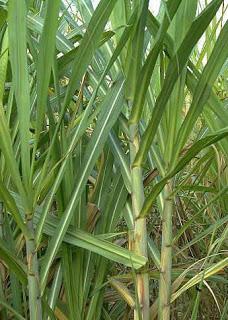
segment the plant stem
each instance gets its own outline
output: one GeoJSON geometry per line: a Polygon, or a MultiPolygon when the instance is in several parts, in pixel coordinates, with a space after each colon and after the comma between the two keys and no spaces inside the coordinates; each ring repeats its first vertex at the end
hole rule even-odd
{"type": "MultiPolygon", "coordinates": [[[[144,199],[144,189],[143,184],[142,171],[141,167],[131,167],[132,190],[131,194],[132,200],[132,206],[134,218],[133,246],[133,248],[137,254],[147,257],[147,234],[146,219],[142,218],[138,219],[141,210],[143,205],[144,199]]],[[[142,271],[136,274],[136,283],[139,306],[141,307],[141,316],[142,320],[149,320],[149,280],[148,273],[142,271]]],[[[130,127],[130,152],[131,164],[133,163],[136,154],[139,148],[139,140],[138,125],[133,123],[130,127]]],[[[134,320],[139,320],[139,315],[136,309],[134,316],[134,320]]]]}
{"type": "Polygon", "coordinates": [[[39,283],[39,279],[38,262],[34,237],[34,231],[32,217],[31,215],[27,215],[27,226],[30,231],[32,236],[26,239],[26,251],[27,255],[28,271],[28,281],[29,301],[29,305],[30,319],[35,320],[42,320],[41,294],[40,291],[39,283]]]}
{"type": "Polygon", "coordinates": [[[164,204],[162,216],[162,236],[161,259],[160,281],[159,288],[159,320],[170,320],[170,309],[171,287],[171,281],[172,259],[172,221],[173,201],[169,197],[171,192],[171,188],[170,184],[167,184],[164,190],[164,204]]]}

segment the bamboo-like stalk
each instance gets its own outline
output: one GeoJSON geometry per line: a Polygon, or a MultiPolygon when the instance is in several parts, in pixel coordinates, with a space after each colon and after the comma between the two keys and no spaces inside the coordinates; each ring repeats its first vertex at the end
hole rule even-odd
{"type": "Polygon", "coordinates": [[[42,316],[41,297],[39,282],[39,277],[38,262],[35,243],[34,234],[34,230],[32,217],[31,215],[27,215],[27,226],[30,231],[31,235],[30,237],[26,239],[26,249],[28,269],[27,271],[28,273],[27,278],[28,276],[28,283],[29,301],[29,305],[30,319],[35,320],[42,320],[42,316]]]}
{"type": "Polygon", "coordinates": [[[171,281],[172,259],[172,221],[173,201],[169,197],[171,190],[171,185],[167,184],[164,190],[164,205],[162,215],[162,235],[161,258],[161,268],[160,272],[159,295],[159,320],[170,320],[170,309],[171,287],[171,281]]]}
{"type": "MultiPolygon", "coordinates": [[[[143,205],[144,199],[144,192],[142,175],[142,171],[141,167],[133,167],[132,165],[131,169],[132,189],[131,195],[132,199],[132,206],[134,218],[133,244],[132,246],[135,252],[146,257],[147,257],[147,235],[146,218],[138,218],[143,205]]],[[[142,320],[149,320],[149,281],[148,272],[140,271],[136,276],[136,293],[137,291],[139,305],[141,309],[141,316],[142,320]]],[[[133,123],[130,127],[130,152],[131,164],[133,163],[136,154],[139,148],[139,142],[140,144],[138,129],[138,125],[133,123]]],[[[135,309],[134,319],[137,320],[139,319],[138,311],[135,309]]]]}

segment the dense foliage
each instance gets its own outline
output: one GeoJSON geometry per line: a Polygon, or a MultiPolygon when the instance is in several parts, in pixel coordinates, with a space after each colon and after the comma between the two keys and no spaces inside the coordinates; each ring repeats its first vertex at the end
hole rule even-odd
{"type": "Polygon", "coordinates": [[[228,319],[228,279],[227,275],[228,257],[228,172],[227,163],[228,147],[227,70],[228,42],[227,3],[221,0],[163,0],[157,16],[150,12],[150,0],[102,0],[98,1],[88,0],[0,0],[0,257],[0,319],[118,320],[181,319],[228,319]]]}

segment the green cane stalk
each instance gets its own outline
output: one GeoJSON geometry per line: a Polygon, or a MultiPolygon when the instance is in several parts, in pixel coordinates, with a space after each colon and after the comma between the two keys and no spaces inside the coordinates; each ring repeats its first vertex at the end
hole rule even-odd
{"type": "MultiPolygon", "coordinates": [[[[132,201],[132,207],[134,219],[133,242],[133,247],[135,252],[143,256],[147,257],[147,233],[146,218],[138,218],[143,205],[144,199],[144,192],[142,175],[142,171],[141,167],[131,167],[132,191],[131,195],[132,201]]],[[[138,272],[136,276],[136,292],[140,308],[141,308],[141,318],[144,320],[149,320],[149,280],[148,273],[143,271],[138,272]]],[[[138,126],[134,124],[130,126],[130,152],[131,164],[133,163],[136,154],[138,150],[140,141],[139,139],[138,126]]],[[[138,320],[139,316],[137,310],[134,314],[134,319],[138,320]]]]}
{"type": "Polygon", "coordinates": [[[170,183],[165,186],[164,193],[164,205],[162,215],[162,235],[161,258],[160,276],[159,289],[159,320],[170,320],[170,310],[171,288],[171,283],[172,261],[172,223],[173,201],[169,197],[171,191],[171,187],[170,183]]]}

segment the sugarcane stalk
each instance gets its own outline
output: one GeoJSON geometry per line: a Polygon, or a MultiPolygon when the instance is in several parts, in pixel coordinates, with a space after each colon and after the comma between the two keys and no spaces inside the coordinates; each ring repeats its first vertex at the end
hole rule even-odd
{"type": "Polygon", "coordinates": [[[172,223],[173,201],[169,196],[171,192],[171,185],[167,184],[164,190],[164,205],[162,215],[162,235],[161,258],[160,280],[159,287],[159,320],[170,320],[170,310],[171,288],[171,281],[172,259],[172,223]]]}
{"type": "Polygon", "coordinates": [[[39,283],[39,279],[38,260],[36,251],[34,231],[32,216],[33,215],[27,215],[26,219],[26,223],[31,235],[29,236],[31,237],[26,238],[26,244],[27,266],[28,266],[27,273],[28,283],[29,303],[29,307],[30,319],[35,320],[42,320],[41,294],[40,289],[39,283]]]}
{"type": "MultiPolygon", "coordinates": [[[[138,218],[143,205],[144,199],[144,191],[143,182],[142,171],[141,167],[135,167],[131,165],[131,169],[132,189],[131,193],[132,201],[132,207],[134,219],[133,242],[132,246],[135,252],[140,255],[147,257],[147,235],[146,218],[138,218]]],[[[149,320],[149,280],[148,273],[142,270],[136,274],[136,293],[138,296],[138,300],[140,308],[142,320],[149,320]]],[[[139,139],[138,125],[133,123],[130,127],[130,153],[131,163],[132,165],[134,160],[137,152],[139,148],[140,138],[139,139]]],[[[134,318],[135,320],[139,319],[138,311],[135,309],[134,318]]]]}

